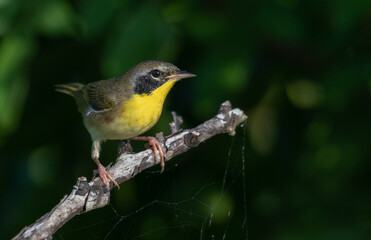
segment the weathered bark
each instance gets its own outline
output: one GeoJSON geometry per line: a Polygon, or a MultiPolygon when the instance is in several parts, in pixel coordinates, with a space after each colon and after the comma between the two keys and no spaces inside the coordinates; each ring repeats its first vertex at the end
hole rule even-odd
{"type": "MultiPolygon", "coordinates": [[[[70,194],[66,195],[51,211],[47,213],[30,226],[24,228],[12,239],[52,239],[52,235],[70,219],[79,214],[102,207],[108,204],[110,199],[110,192],[113,187],[112,182],[109,189],[104,185],[98,177],[89,182],[85,177],[80,177],[70,194]]],[[[229,101],[225,101],[220,107],[219,112],[216,116],[196,127],[192,129],[180,130],[180,126],[182,119],[173,112],[174,122],[170,123],[171,135],[164,138],[161,134],[157,136],[158,140],[162,143],[166,151],[166,161],[192,148],[196,147],[202,142],[220,133],[227,133],[231,135],[235,135],[235,128],[248,118],[240,109],[231,109],[231,105],[229,101]]],[[[119,155],[115,164],[109,169],[109,173],[119,184],[132,178],[137,174],[145,169],[157,164],[154,159],[154,155],[152,150],[148,149],[147,150],[134,154],[123,153],[119,155]]]]}

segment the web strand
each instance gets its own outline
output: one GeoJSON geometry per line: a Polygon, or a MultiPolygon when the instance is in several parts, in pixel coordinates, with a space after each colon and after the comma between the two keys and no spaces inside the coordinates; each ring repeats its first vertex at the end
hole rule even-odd
{"type": "MultiPolygon", "coordinates": [[[[162,192],[154,195],[155,200],[146,203],[137,209],[131,212],[123,214],[118,211],[112,203],[105,209],[113,213],[90,224],[84,221],[84,226],[75,228],[67,232],[59,233],[58,237],[61,239],[68,239],[67,234],[78,235],[81,231],[86,239],[86,233],[90,239],[142,239],[140,238],[150,239],[152,235],[161,234],[161,232],[169,234],[173,232],[181,235],[179,239],[197,239],[197,235],[200,240],[207,239],[230,239],[237,234],[233,232],[239,224],[241,231],[238,235],[243,236],[248,240],[247,221],[247,211],[246,166],[246,124],[242,125],[243,132],[242,137],[232,137],[229,146],[226,159],[224,163],[220,162],[220,167],[213,167],[210,172],[205,172],[205,182],[190,196],[177,201],[177,192],[181,191],[179,187],[179,174],[173,174],[170,190],[175,197],[175,201],[160,200],[163,196],[163,192],[169,191],[164,184],[162,192]],[[152,215],[152,211],[154,212],[158,211],[161,215],[154,215],[162,217],[167,216],[166,224],[161,226],[156,225],[143,231],[140,226],[144,219],[152,215]],[[225,217],[222,223],[217,218],[217,212],[225,199],[232,199],[232,205],[227,205],[225,217]],[[237,212],[233,211],[233,203],[239,199],[241,199],[240,207],[243,203],[243,211],[237,212]],[[216,193],[216,198],[212,201],[205,199],[205,196],[210,196],[212,192],[216,193]],[[238,140],[241,144],[235,144],[238,140]],[[240,187],[244,188],[241,192],[240,187]]],[[[146,171],[150,175],[159,173],[157,172],[146,171]]],[[[91,222],[95,220],[87,219],[91,222]]],[[[177,167],[177,163],[173,170],[177,167]]]]}

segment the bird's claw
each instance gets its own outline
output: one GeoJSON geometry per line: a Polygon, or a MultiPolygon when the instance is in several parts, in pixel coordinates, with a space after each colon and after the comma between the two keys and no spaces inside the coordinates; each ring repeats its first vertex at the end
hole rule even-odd
{"type": "Polygon", "coordinates": [[[157,154],[156,150],[157,150],[160,156],[161,173],[164,172],[165,162],[165,150],[159,141],[154,137],[136,136],[138,137],[133,137],[132,140],[148,141],[148,145],[153,148],[152,149],[154,153],[154,158],[156,163],[157,161],[157,154]]]}
{"type": "Polygon", "coordinates": [[[164,171],[165,163],[165,151],[163,147],[158,140],[154,137],[149,137],[148,144],[152,147],[154,154],[154,158],[157,163],[157,158],[156,149],[159,153],[160,157],[161,173],[165,172],[164,171]]]}
{"type": "Polygon", "coordinates": [[[98,165],[98,170],[99,176],[104,184],[105,184],[108,189],[109,189],[109,180],[111,180],[114,185],[118,187],[118,189],[120,189],[119,185],[117,183],[112,177],[106,170],[104,166],[101,164],[98,165]]]}

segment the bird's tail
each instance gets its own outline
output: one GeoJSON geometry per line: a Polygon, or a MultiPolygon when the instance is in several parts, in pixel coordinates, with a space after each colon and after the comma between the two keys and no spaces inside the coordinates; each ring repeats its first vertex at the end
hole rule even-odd
{"type": "Polygon", "coordinates": [[[77,92],[83,88],[84,86],[83,84],[77,83],[69,83],[65,84],[61,84],[55,85],[55,90],[58,92],[64,93],[73,96],[75,96],[76,92],[77,92]]]}

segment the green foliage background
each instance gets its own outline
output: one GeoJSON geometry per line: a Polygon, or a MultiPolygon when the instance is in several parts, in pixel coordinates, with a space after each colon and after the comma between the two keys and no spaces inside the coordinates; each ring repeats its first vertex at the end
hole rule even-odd
{"type": "MultiPolygon", "coordinates": [[[[161,131],[167,133],[171,110],[177,111],[185,120],[184,128],[194,126],[214,115],[222,101],[229,99],[233,105],[244,110],[249,117],[245,128],[240,128],[234,140],[227,136],[219,136],[169,163],[166,172],[160,176],[155,167],[123,185],[120,191],[114,190],[111,206],[74,219],[56,234],[56,239],[102,239],[110,232],[108,239],[131,239],[136,236],[143,239],[199,239],[205,218],[198,218],[188,213],[195,212],[205,217],[211,214],[191,198],[202,188],[206,188],[196,198],[214,207],[213,222],[201,239],[221,239],[226,232],[226,239],[245,239],[247,231],[252,239],[368,239],[371,235],[370,147],[371,39],[371,2],[367,0],[336,0],[308,1],[290,0],[204,1],[52,0],[0,0],[0,187],[0,238],[8,239],[52,208],[71,188],[79,175],[91,177],[94,164],[90,159],[90,137],[83,127],[72,98],[53,92],[53,84],[69,82],[89,82],[118,75],[141,61],[153,59],[171,62],[183,69],[195,73],[198,77],[178,83],[168,97],[161,120],[149,134],[161,131]],[[176,204],[172,211],[170,205],[157,202],[122,221],[122,216],[134,212],[152,201],[178,202],[190,198],[188,205],[176,204]],[[245,142],[246,186],[242,186],[241,155],[245,142]],[[222,182],[229,149],[231,166],[226,181],[222,182]],[[247,208],[247,229],[241,227],[247,208]],[[219,187],[226,182],[223,195],[219,187]],[[181,209],[189,212],[179,217],[181,209]],[[242,199],[246,193],[246,204],[242,199]]],[[[117,142],[108,142],[103,147],[102,162],[107,164],[115,159],[117,142]]]]}

